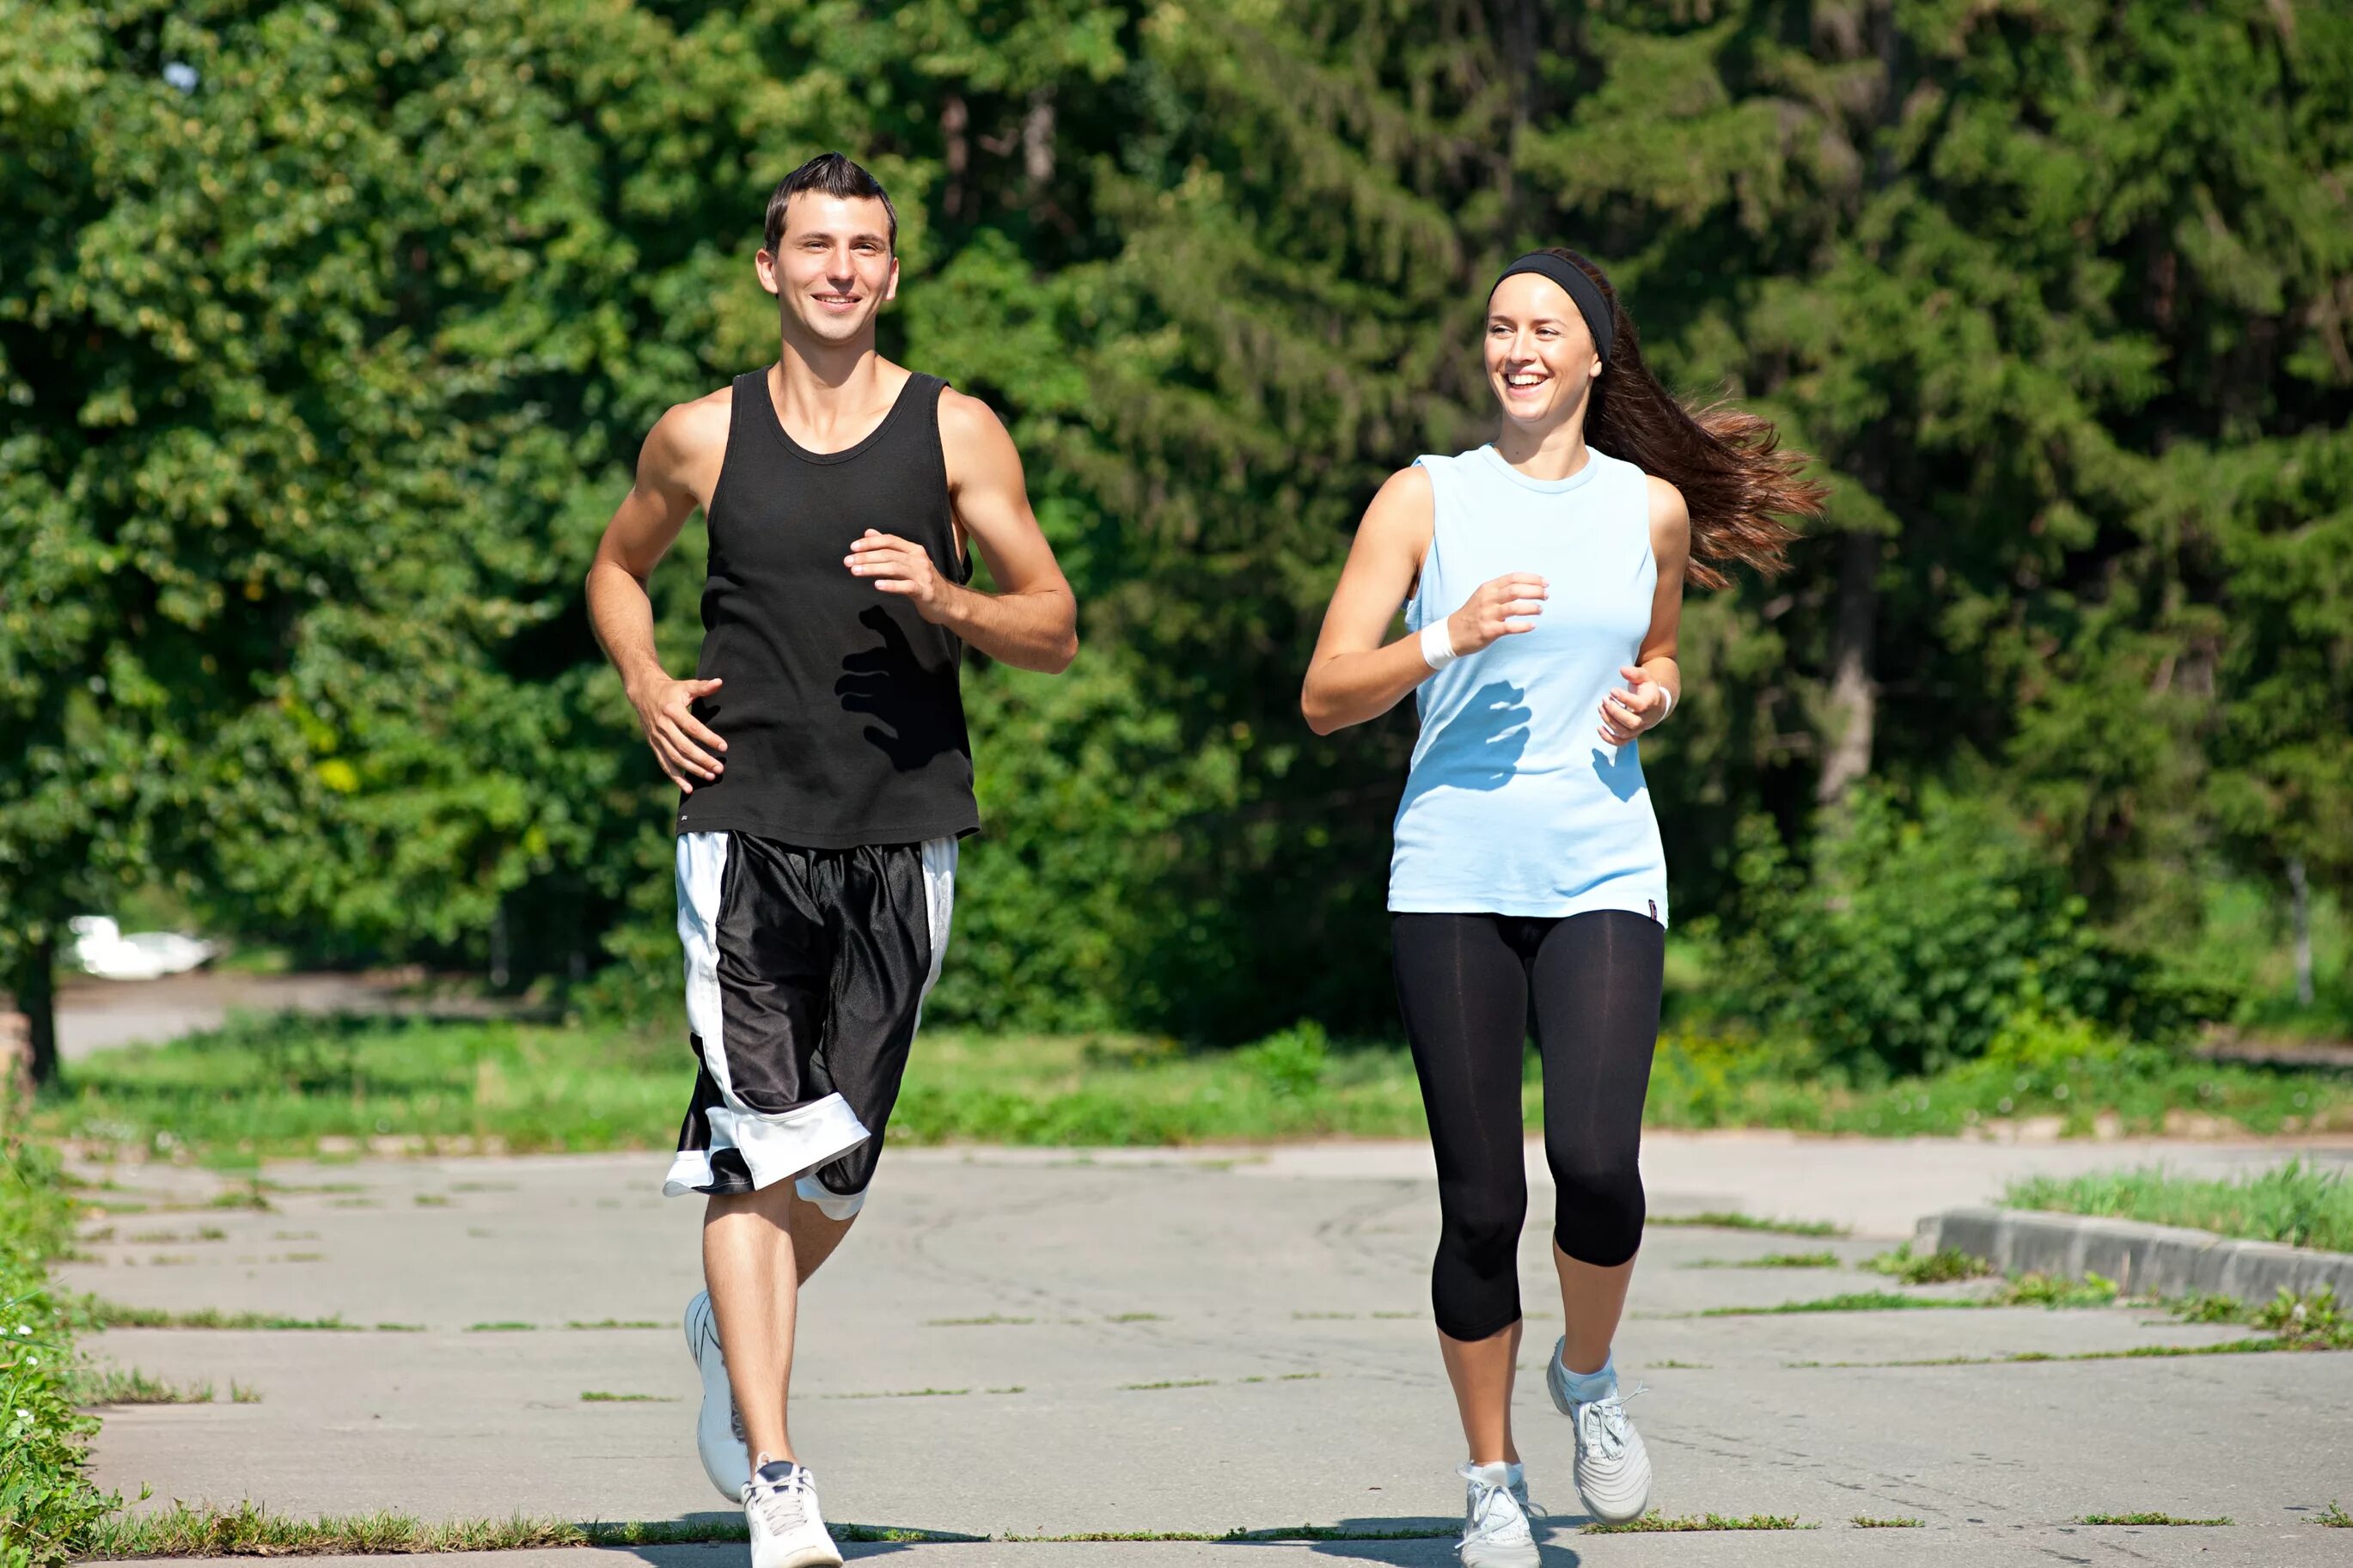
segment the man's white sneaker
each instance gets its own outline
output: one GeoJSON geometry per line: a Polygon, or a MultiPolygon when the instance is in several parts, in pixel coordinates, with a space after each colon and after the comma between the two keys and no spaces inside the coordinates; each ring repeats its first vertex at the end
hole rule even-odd
{"type": "Polygon", "coordinates": [[[844,1560],[822,1521],[813,1479],[807,1468],[792,1461],[770,1461],[754,1471],[744,1498],[750,1539],[751,1568],[839,1568],[844,1560]]]}
{"type": "Polygon", "coordinates": [[[1466,1511],[1463,1533],[1458,1548],[1462,1568],[1538,1568],[1540,1559],[1519,1489],[1511,1485],[1507,1466],[1500,1463],[1486,1466],[1462,1465],[1457,1473],[1466,1481],[1466,1511]]]}
{"type": "Polygon", "coordinates": [[[1605,1396],[1586,1402],[1575,1399],[1561,1355],[1564,1342],[1557,1342],[1547,1369],[1547,1388],[1556,1407],[1574,1422],[1577,1447],[1574,1473],[1578,1493],[1588,1513],[1603,1523],[1623,1523],[1640,1518],[1647,1505],[1653,1474],[1644,1444],[1623,1409],[1624,1397],[1613,1387],[1605,1396]]]}
{"type": "Polygon", "coordinates": [[[683,1324],[688,1346],[697,1363],[703,1389],[698,1419],[697,1442],[700,1458],[712,1483],[732,1502],[742,1503],[752,1473],[744,1430],[733,1400],[708,1291],[698,1291],[687,1305],[683,1324]]]}

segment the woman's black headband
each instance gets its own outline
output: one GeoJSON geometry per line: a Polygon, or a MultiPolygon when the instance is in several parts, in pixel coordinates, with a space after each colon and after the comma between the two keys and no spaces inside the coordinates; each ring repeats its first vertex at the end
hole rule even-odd
{"type": "Polygon", "coordinates": [[[1507,267],[1497,279],[1495,288],[1514,274],[1535,273],[1556,282],[1569,295],[1588,326],[1599,356],[1606,363],[1609,359],[1614,333],[1613,320],[1609,302],[1599,285],[1581,268],[1562,257],[1543,250],[1523,256],[1507,267]]]}

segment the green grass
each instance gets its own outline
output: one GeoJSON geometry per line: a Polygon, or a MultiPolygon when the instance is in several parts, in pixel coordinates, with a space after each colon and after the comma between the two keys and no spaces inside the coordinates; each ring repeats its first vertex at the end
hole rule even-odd
{"type": "Polygon", "coordinates": [[[1222,1532],[1189,1531],[1103,1531],[1050,1535],[1001,1534],[989,1538],[998,1542],[1027,1544],[1193,1542],[1229,1543],[1403,1541],[1450,1539],[1457,1533],[1457,1526],[1436,1529],[1424,1526],[1378,1527],[1347,1526],[1315,1526],[1303,1524],[1291,1527],[1238,1528],[1222,1532]]]}
{"type": "Polygon", "coordinates": [[[668,1329],[674,1326],[666,1321],[649,1320],[621,1320],[608,1319],[592,1321],[569,1321],[564,1325],[566,1330],[580,1331],[668,1329]]]}
{"type": "Polygon", "coordinates": [[[1925,1521],[1906,1516],[1882,1518],[1859,1515],[1852,1517],[1851,1523],[1857,1528],[1878,1529],[1924,1528],[1925,1521]]]}
{"type": "Polygon", "coordinates": [[[586,1403],[679,1403],[674,1397],[635,1394],[620,1394],[598,1391],[584,1391],[580,1395],[581,1401],[586,1403]]]}
{"type": "Polygon", "coordinates": [[[1774,1253],[1749,1259],[1700,1259],[1682,1266],[1692,1268],[1798,1269],[1819,1268],[1834,1268],[1841,1266],[1843,1260],[1834,1252],[1822,1251],[1807,1253],[1774,1253]]]}
{"type": "Polygon", "coordinates": [[[2223,1235],[2341,1251],[2353,1251],[2353,1186],[2341,1169],[2330,1170],[2295,1158],[2275,1169],[2220,1180],[2182,1177],[2157,1168],[2095,1173],[2070,1178],[2038,1178],[2011,1183],[2001,1200],[2008,1206],[2119,1218],[2213,1231],[2223,1235]]]}
{"type": "MultiPolygon", "coordinates": [[[[0,1138],[0,1511],[8,1526],[0,1531],[0,1557],[35,1568],[47,1568],[79,1555],[91,1527],[121,1503],[90,1485],[86,1443],[100,1423],[74,1407],[79,1376],[72,1336],[85,1325],[49,1276],[49,1263],[73,1250],[76,1204],[53,1153],[13,1138],[0,1138]]],[[[0,1101],[0,1127],[16,1120],[16,1107],[0,1101]]]]}
{"type": "Polygon", "coordinates": [[[1667,1516],[1650,1514],[1625,1523],[1589,1523],[1581,1528],[1584,1534],[1810,1530],[1820,1528],[1791,1516],[1759,1514],[1746,1516],[1723,1516],[1712,1512],[1691,1516],[1667,1516]]]}
{"type": "Polygon", "coordinates": [[[76,1369],[69,1380],[69,1394],[73,1404],[79,1407],[131,1405],[203,1404],[215,1402],[215,1388],[208,1381],[176,1384],[135,1368],[84,1365],[76,1369]]]}
{"type": "MultiPolygon", "coordinates": [[[[0,1554],[36,1568],[48,1568],[79,1554],[91,1527],[120,1502],[98,1492],[88,1479],[85,1441],[98,1423],[75,1408],[76,1316],[48,1279],[47,1265],[71,1249],[77,1209],[55,1158],[43,1149],[0,1138],[0,1510],[7,1513],[7,1530],[0,1534],[0,1554]]],[[[14,1118],[15,1107],[0,1102],[0,1122],[14,1118]]]]}
{"type": "MultiPolygon", "coordinates": [[[[666,1147],[691,1080],[682,1028],[437,1022],[380,1017],[237,1019],[225,1028],[164,1046],[121,1047],[78,1064],[68,1086],[37,1107],[36,1130],[111,1146],[189,1151],[216,1165],[394,1141],[393,1147],[516,1152],[666,1147]]],[[[915,1055],[892,1130],[902,1142],[1084,1145],[1164,1145],[1339,1136],[1419,1138],[1426,1131],[1409,1056],[1395,1044],[1334,1047],[1307,1026],[1235,1051],[1205,1051],[1134,1037],[1001,1036],[934,1031],[915,1055]]],[[[2069,1130],[2090,1132],[2096,1114],[2113,1113],[2126,1131],[2161,1131],[2169,1113],[2188,1110],[2256,1131],[2353,1126],[2353,1076],[2177,1060],[2147,1051],[2015,1071],[1981,1062],[1939,1077],[1866,1089],[1843,1085],[1799,1049],[1673,1031],[1658,1048],[1645,1117],[1656,1127],[1776,1127],[1823,1132],[1952,1133],[2002,1119],[2054,1113],[2069,1130]]],[[[226,1195],[222,1205],[266,1211],[272,1190],[257,1182],[226,1195]]],[[[1526,1125],[1540,1127],[1541,1087],[1532,1054],[1523,1094],[1526,1125]]],[[[1799,1235],[1836,1234],[1831,1228],[1752,1222],[1728,1222],[1799,1235]]]]}
{"type": "MultiPolygon", "coordinates": [[[[524,1518],[431,1523],[396,1512],[298,1520],[272,1514],[248,1501],[235,1509],[176,1506],[168,1510],[107,1519],[86,1533],[80,1557],[90,1560],[237,1555],[428,1553],[597,1546],[635,1546],[744,1542],[748,1536],[740,1516],[682,1521],[580,1523],[524,1518]]],[[[944,1532],[837,1523],[828,1526],[837,1542],[956,1542],[979,1539],[944,1532]]]]}
{"type": "Polygon", "coordinates": [[[1874,1271],[1892,1276],[1909,1285],[1950,1283],[1987,1276],[1996,1272],[1989,1262],[1947,1247],[1928,1256],[1915,1256],[1908,1241],[1892,1251],[1876,1256],[1864,1266],[1874,1271]]]}
{"type": "MultiPolygon", "coordinates": [[[[2206,1295],[2158,1303],[2181,1321],[2212,1324],[2240,1323],[2264,1331],[2267,1337],[2241,1339],[2201,1345],[2150,1345],[2070,1353],[2024,1352],[1996,1356],[1967,1356],[1869,1363],[1803,1363],[1801,1366],[1872,1367],[2012,1364],[2038,1362],[2153,1359],[2283,1352],[2353,1350],[2353,1321],[2328,1288],[2298,1296],[2283,1289],[2269,1302],[2250,1305],[2222,1295],[2206,1295]]],[[[2053,1306],[2099,1306],[2115,1301],[2115,1283],[2094,1274],[2083,1282],[2055,1281],[2040,1275],[2023,1276],[2010,1282],[2001,1293],[1983,1300],[1984,1305],[2040,1304],[2053,1306]]]]}
{"type": "Polygon", "coordinates": [[[1829,1222],[1762,1218],[1737,1212],[1708,1211],[1688,1215],[1650,1215],[1645,1222],[1650,1226],[1718,1228],[1810,1237],[1835,1237],[1846,1235],[1846,1227],[1829,1222]]]}
{"type": "Polygon", "coordinates": [[[1708,1309],[1692,1315],[1704,1318],[1905,1310],[1966,1309],[1981,1307],[1989,1303],[1978,1298],[1914,1296],[1887,1291],[1846,1292],[1830,1297],[1758,1306],[1731,1306],[1708,1309]]]}
{"type": "MultiPolygon", "coordinates": [[[[1965,1309],[2022,1306],[2054,1308],[2098,1307],[2114,1304],[2119,1296],[2116,1283],[2093,1272],[2080,1281],[2031,1273],[2010,1277],[2000,1289],[1980,1296],[1930,1296],[1880,1290],[1843,1293],[1829,1297],[1756,1306],[1729,1306],[1706,1310],[1688,1316],[1718,1317],[1929,1309],[1965,1309]]],[[[2327,1302],[2327,1292],[2313,1300],[2327,1302]]]]}
{"type": "Polygon", "coordinates": [[[2088,1513],[2078,1518],[2074,1522],[2084,1525],[2103,1526],[2212,1527],[2232,1525],[2234,1521],[2228,1516],[2200,1519],[2179,1517],[2160,1512],[2139,1512],[2136,1513],[2088,1513]]]}
{"type": "MultiPolygon", "coordinates": [[[[74,1305],[81,1326],[92,1328],[136,1328],[229,1331],[360,1331],[364,1326],[344,1321],[339,1314],[322,1319],[306,1319],[253,1311],[226,1311],[216,1309],[180,1310],[135,1307],[89,1297],[74,1305]]],[[[405,1326],[385,1324],[379,1329],[397,1329],[405,1326]]]]}

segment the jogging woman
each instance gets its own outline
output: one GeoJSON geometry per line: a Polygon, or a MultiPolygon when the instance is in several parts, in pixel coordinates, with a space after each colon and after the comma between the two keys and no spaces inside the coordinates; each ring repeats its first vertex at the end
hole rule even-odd
{"type": "Polygon", "coordinates": [[[1648,1502],[1651,1466],[1623,1405],[1610,1352],[1646,1218],[1636,1156],[1658,1022],[1668,893],[1662,847],[1639,759],[1639,736],[1667,720],[1683,694],[1675,656],[1683,583],[1724,586],[1725,566],[1777,571],[1790,532],[1775,515],[1819,513],[1823,495],[1763,419],[1724,408],[1686,411],[1642,367],[1633,324],[1599,268],[1571,251],[1547,249],[1514,261],[1491,291],[1484,333],[1484,369],[1504,416],[1494,443],[1454,457],[1426,456],[1388,480],[1368,508],[1333,598],[1303,691],[1303,715],[1319,734],[1377,717],[1414,692],[1422,724],[1395,825],[1389,897],[1398,992],[1436,1151],[1442,1223],[1431,1282],[1434,1315],[1469,1449],[1463,1564],[1487,1568],[1538,1563],[1509,1414],[1522,1319],[1515,1260],[1526,1206],[1521,1108],[1522,1065],[1531,1006],[1544,1076],[1546,1152],[1558,1194],[1552,1239],[1567,1329],[1546,1363],[1550,1396],[1576,1427],[1576,1484],[1588,1511],[1608,1522],[1638,1518],[1648,1502]],[[1401,602],[1409,635],[1385,640],[1401,602]]]}

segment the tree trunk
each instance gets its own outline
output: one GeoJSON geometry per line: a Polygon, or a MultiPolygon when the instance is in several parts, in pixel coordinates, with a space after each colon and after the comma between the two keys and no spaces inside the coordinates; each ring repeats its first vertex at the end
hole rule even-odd
{"type": "Polygon", "coordinates": [[[2304,858],[2298,855],[2289,857],[2286,868],[2292,894],[2292,915],[2295,991],[2298,1006],[2308,1008],[2314,1005],[2315,996],[2307,878],[2304,858]]]}
{"type": "Polygon", "coordinates": [[[1055,170],[1055,110],[1050,90],[1041,89],[1033,94],[1021,131],[1025,176],[1033,193],[1042,190],[1051,180],[1055,170]]]}
{"type": "Polygon", "coordinates": [[[943,210],[951,219],[963,217],[965,179],[970,158],[967,133],[969,112],[965,99],[953,93],[944,100],[940,112],[945,176],[943,191],[943,210]]]}
{"type": "Polygon", "coordinates": [[[1834,804],[1872,770],[1876,698],[1873,671],[1877,610],[1880,540],[1876,534],[1854,532],[1844,535],[1841,553],[1839,613],[1835,630],[1831,700],[1833,731],[1815,795],[1819,805],[1834,804]]]}
{"type": "Polygon", "coordinates": [[[58,1076],[56,1023],[55,972],[55,939],[46,935],[33,942],[19,956],[13,982],[16,1008],[26,1019],[31,1074],[36,1086],[53,1084],[58,1076]]]}

